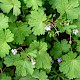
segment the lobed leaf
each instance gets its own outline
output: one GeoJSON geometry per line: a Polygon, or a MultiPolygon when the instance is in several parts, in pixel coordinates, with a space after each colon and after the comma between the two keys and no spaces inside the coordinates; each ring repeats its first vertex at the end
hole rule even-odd
{"type": "Polygon", "coordinates": [[[30,1],[24,0],[24,2],[28,8],[31,8],[31,6],[33,10],[37,10],[39,9],[37,8],[42,6],[42,1],[40,0],[28,0],[30,1]]]}
{"type": "Polygon", "coordinates": [[[32,76],[38,79],[43,80],[49,80],[47,75],[46,75],[45,71],[42,70],[38,71],[40,70],[35,70],[32,76]]]}
{"type": "Polygon", "coordinates": [[[79,5],[79,0],[74,1],[76,0],[56,0],[55,5],[58,12],[62,15],[65,13],[67,14],[67,18],[70,19],[77,19],[79,14],[80,14],[79,8],[80,10],[79,5]],[[77,10],[77,14],[76,12],[77,10]]]}
{"type": "Polygon", "coordinates": [[[28,35],[32,32],[31,31],[27,24],[22,22],[16,22],[18,23],[14,23],[8,24],[11,26],[9,27],[12,32],[14,35],[14,42],[17,44],[22,44],[25,39],[26,36],[30,36],[28,35]]]}
{"type": "Polygon", "coordinates": [[[2,58],[6,56],[6,54],[9,54],[9,50],[11,49],[9,45],[6,43],[9,42],[13,41],[13,36],[14,36],[9,29],[8,29],[4,31],[1,29],[0,32],[0,57],[2,57],[2,58]]]}
{"type": "Polygon", "coordinates": [[[0,2],[0,7],[4,13],[9,13],[12,8],[13,8],[13,15],[17,16],[21,13],[20,10],[21,5],[20,1],[16,0],[0,0],[1,4],[0,2]]]}
{"type": "Polygon", "coordinates": [[[5,29],[9,27],[8,22],[8,17],[1,13],[0,14],[0,27],[1,29],[5,29]]]}
{"type": "Polygon", "coordinates": [[[79,70],[80,66],[80,56],[76,57],[78,55],[76,53],[70,52],[69,53],[62,56],[63,60],[60,64],[59,70],[65,74],[69,79],[78,78],[80,78],[80,74],[79,76],[80,72],[80,68],[79,70]]]}
{"type": "Polygon", "coordinates": [[[44,22],[46,19],[46,15],[44,14],[44,10],[43,9],[39,9],[37,10],[31,11],[31,14],[25,18],[29,19],[28,20],[28,24],[31,25],[29,26],[34,28],[32,30],[34,35],[40,35],[41,33],[41,35],[45,33],[45,28],[46,24],[44,22]],[[35,15],[36,15],[36,16],[35,17],[35,15]]]}
{"type": "Polygon", "coordinates": [[[68,44],[68,41],[64,39],[64,40],[61,41],[61,44],[59,41],[55,42],[53,47],[50,53],[52,54],[50,55],[53,55],[56,60],[58,58],[61,57],[63,52],[65,53],[69,51],[70,47],[70,44],[68,44]]]}

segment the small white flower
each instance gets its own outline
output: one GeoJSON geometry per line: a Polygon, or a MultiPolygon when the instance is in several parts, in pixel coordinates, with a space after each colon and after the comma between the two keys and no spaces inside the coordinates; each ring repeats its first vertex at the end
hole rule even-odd
{"type": "Polygon", "coordinates": [[[32,65],[35,65],[37,63],[34,61],[33,60],[32,65]]]}
{"type": "Polygon", "coordinates": [[[14,56],[17,52],[17,50],[16,49],[12,49],[11,51],[13,54],[14,56]]]}
{"type": "Polygon", "coordinates": [[[76,35],[78,32],[77,28],[76,30],[75,28],[73,31],[73,35],[74,33],[76,35]]]}
{"type": "Polygon", "coordinates": [[[35,65],[37,63],[32,59],[31,58],[32,65],[35,65]]]}
{"type": "Polygon", "coordinates": [[[46,26],[45,29],[46,30],[48,31],[51,30],[51,26],[46,26]]]}

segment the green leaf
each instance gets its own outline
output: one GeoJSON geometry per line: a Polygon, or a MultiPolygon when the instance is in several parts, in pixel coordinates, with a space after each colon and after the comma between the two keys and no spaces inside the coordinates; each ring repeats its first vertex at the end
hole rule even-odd
{"type": "Polygon", "coordinates": [[[37,49],[37,50],[42,52],[46,52],[47,48],[47,44],[44,42],[39,42],[35,40],[35,41],[30,44],[29,50],[33,50],[37,49]]]}
{"type": "Polygon", "coordinates": [[[0,32],[0,57],[2,57],[2,58],[6,56],[6,54],[9,54],[10,46],[6,43],[9,42],[13,41],[13,36],[14,36],[9,29],[8,29],[4,31],[1,29],[0,32]]]}
{"type": "Polygon", "coordinates": [[[11,77],[6,75],[7,74],[2,73],[4,74],[0,74],[0,80],[11,80],[11,77]]]}
{"type": "Polygon", "coordinates": [[[78,39],[76,49],[79,53],[80,51],[80,41],[78,39]]]}
{"type": "Polygon", "coordinates": [[[19,60],[15,62],[16,70],[17,75],[21,76],[19,75],[23,76],[26,76],[28,74],[33,74],[34,68],[33,70],[34,67],[31,62],[30,62],[25,59],[26,60],[19,60]]]}
{"type": "Polygon", "coordinates": [[[33,10],[37,10],[39,9],[37,8],[42,6],[42,1],[40,0],[28,0],[30,1],[24,0],[24,2],[28,8],[31,8],[31,6],[33,10]]]}
{"type": "Polygon", "coordinates": [[[21,5],[20,1],[16,0],[0,0],[1,4],[0,2],[0,8],[2,9],[4,13],[9,13],[12,8],[13,8],[13,15],[18,16],[20,13],[20,6],[21,8],[20,4],[21,5]]]}
{"type": "Polygon", "coordinates": [[[69,51],[70,47],[70,44],[68,44],[68,41],[64,39],[64,40],[61,41],[61,44],[59,41],[55,42],[53,47],[50,53],[52,54],[50,55],[53,55],[56,60],[58,58],[61,57],[63,52],[65,53],[69,51]]]}
{"type": "Polygon", "coordinates": [[[77,19],[80,14],[80,10],[79,12],[80,8],[79,6],[78,8],[77,8],[70,10],[67,11],[67,18],[70,19],[77,19]],[[76,14],[76,12],[77,12],[77,13],[76,14]]]}
{"type": "Polygon", "coordinates": [[[4,58],[4,63],[7,67],[12,66],[13,66],[16,61],[19,60],[19,56],[20,58],[19,54],[15,54],[17,55],[9,55],[4,58]]]}
{"type": "Polygon", "coordinates": [[[80,72],[80,68],[79,70],[80,66],[80,56],[76,57],[78,55],[76,53],[70,52],[69,53],[62,56],[63,61],[60,63],[60,65],[59,70],[65,74],[69,79],[78,78],[80,78],[80,74],[79,76],[80,72]]]}
{"type": "Polygon", "coordinates": [[[30,45],[28,50],[31,51],[35,50],[35,49],[39,50],[39,42],[35,40],[30,44],[30,45]]]}
{"type": "Polygon", "coordinates": [[[74,79],[76,80],[80,80],[80,79],[74,79]]]}
{"type": "Polygon", "coordinates": [[[50,5],[51,4],[53,9],[57,8],[56,7],[55,2],[56,4],[56,0],[49,0],[50,5]]]}
{"type": "MultiPolygon", "coordinates": [[[[38,70],[39,68],[49,69],[50,70],[51,67],[51,58],[49,55],[46,51],[47,51],[47,44],[43,42],[37,42],[37,41],[34,41],[32,44],[31,43],[29,48],[28,51],[32,52],[31,51],[36,51],[35,54],[36,55],[36,58],[35,58],[36,60],[35,61],[36,61],[36,67],[38,70]],[[37,50],[37,51],[36,51],[37,50]]],[[[35,56],[34,57],[35,57],[35,56]]]]}
{"type": "Polygon", "coordinates": [[[3,68],[3,64],[1,60],[0,63],[0,69],[3,68]]]}
{"type": "Polygon", "coordinates": [[[28,54],[32,57],[35,58],[36,66],[37,69],[41,68],[48,69],[50,70],[51,68],[51,58],[47,52],[46,53],[47,49],[47,44],[43,42],[39,42],[35,41],[34,42],[30,44],[29,48],[27,50],[28,54]]]}
{"type": "Polygon", "coordinates": [[[37,55],[36,62],[36,68],[38,69],[42,68],[51,70],[49,69],[51,69],[51,58],[48,53],[40,53],[37,55]]]}
{"type": "Polygon", "coordinates": [[[8,13],[9,21],[9,22],[13,23],[14,22],[17,20],[17,16],[16,16],[11,13],[9,15],[8,13]]]}
{"type": "Polygon", "coordinates": [[[27,24],[22,22],[17,22],[16,24],[14,23],[8,24],[11,26],[9,27],[12,32],[14,35],[14,42],[17,44],[22,44],[25,39],[26,36],[30,36],[28,35],[32,32],[31,31],[27,24]]]}
{"type": "Polygon", "coordinates": [[[29,45],[31,45],[29,44],[33,42],[31,41],[37,40],[37,38],[34,34],[30,34],[26,39],[26,44],[29,45]]]}
{"type": "Polygon", "coordinates": [[[19,79],[20,80],[39,80],[29,75],[26,76],[19,79]]]}
{"type": "Polygon", "coordinates": [[[56,0],[56,3],[55,3],[57,11],[61,13],[63,15],[65,12],[67,7],[68,1],[69,0],[56,0]]]}
{"type": "Polygon", "coordinates": [[[78,0],[74,1],[76,0],[56,0],[56,3],[55,3],[57,11],[62,15],[65,13],[67,13],[68,20],[69,19],[77,19],[79,14],[80,14],[79,8],[80,10],[79,5],[79,1],[78,0]],[[77,12],[77,13],[76,14],[76,12],[77,12]]]}
{"type": "Polygon", "coordinates": [[[62,32],[66,32],[67,34],[71,34],[73,29],[77,28],[78,26],[75,24],[70,24],[71,21],[70,20],[66,20],[66,18],[58,18],[57,21],[57,26],[59,31],[62,32]]]}
{"type": "Polygon", "coordinates": [[[0,14],[0,28],[2,29],[6,29],[8,26],[9,28],[8,23],[8,17],[1,13],[0,14]]]}
{"type": "Polygon", "coordinates": [[[46,75],[45,71],[40,70],[39,72],[39,70],[35,70],[32,76],[39,79],[40,80],[49,80],[47,75],[46,75]]]}
{"type": "Polygon", "coordinates": [[[34,51],[29,51],[28,53],[30,56],[36,58],[34,57],[38,57],[37,56],[38,51],[36,50],[32,50],[34,51]]]}
{"type": "Polygon", "coordinates": [[[69,26],[64,26],[61,28],[64,33],[66,31],[67,34],[71,34],[72,30],[78,27],[75,25],[67,25],[69,26]]]}
{"type": "Polygon", "coordinates": [[[41,35],[45,33],[45,28],[46,24],[44,22],[46,19],[46,15],[44,14],[44,10],[43,9],[40,9],[36,10],[30,12],[32,13],[25,18],[28,19],[28,25],[29,23],[30,27],[33,27],[32,32],[33,30],[33,34],[38,35],[40,35],[41,33],[41,35]],[[36,15],[36,16],[35,17],[35,15],[36,15]]]}

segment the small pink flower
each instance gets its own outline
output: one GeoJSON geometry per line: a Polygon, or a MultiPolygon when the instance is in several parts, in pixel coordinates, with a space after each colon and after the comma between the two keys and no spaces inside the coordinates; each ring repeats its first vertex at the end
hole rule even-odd
{"type": "Polygon", "coordinates": [[[74,33],[76,35],[78,32],[77,28],[76,30],[75,28],[73,31],[73,35],[74,33]]]}
{"type": "Polygon", "coordinates": [[[62,62],[62,58],[58,58],[57,61],[58,63],[62,62]]]}
{"type": "Polygon", "coordinates": [[[51,26],[46,26],[45,29],[46,30],[48,31],[51,30],[51,26]]]}

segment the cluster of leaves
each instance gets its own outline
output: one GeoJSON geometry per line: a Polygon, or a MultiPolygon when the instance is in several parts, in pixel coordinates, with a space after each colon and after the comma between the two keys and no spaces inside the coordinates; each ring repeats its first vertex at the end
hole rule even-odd
{"type": "Polygon", "coordinates": [[[28,0],[0,0],[0,80],[80,80],[80,74],[79,76],[80,70],[80,45],[80,0],[32,0],[26,1],[28,0]],[[62,59],[60,63],[58,60],[58,58],[62,59]]]}

